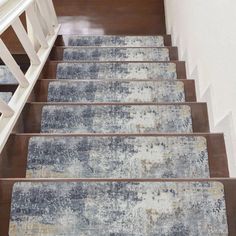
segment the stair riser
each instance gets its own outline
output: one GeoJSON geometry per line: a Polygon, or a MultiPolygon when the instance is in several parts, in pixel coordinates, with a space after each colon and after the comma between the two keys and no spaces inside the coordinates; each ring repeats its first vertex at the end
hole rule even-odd
{"type": "MultiPolygon", "coordinates": [[[[151,64],[155,62],[147,62],[149,66],[155,68],[156,72],[152,75],[151,76],[151,71],[148,72],[148,76],[144,74],[140,76],[140,73],[135,72],[135,74],[127,76],[117,74],[116,76],[113,72],[113,74],[110,74],[111,71],[104,74],[102,75],[101,72],[98,78],[98,74],[94,72],[92,76],[88,72],[88,70],[85,70],[86,73],[80,78],[78,79],[99,79],[99,77],[102,76],[100,79],[104,80],[104,79],[108,80],[109,78],[114,80],[121,79],[154,79],[161,79],[160,74],[158,78],[157,69],[154,65],[151,64]]],[[[186,79],[185,63],[183,62],[172,62],[172,66],[173,74],[169,71],[168,73],[172,80],[173,79],[177,78],[180,79],[186,79]]],[[[63,61],[48,61],[50,62],[46,65],[41,78],[51,79],[58,78],[57,75],[57,65],[63,61]]],[[[102,62],[99,62],[95,64],[91,63],[81,62],[80,64],[82,69],[84,70],[86,65],[91,68],[104,64],[106,63],[102,62]]],[[[139,62],[134,62],[131,64],[128,62],[121,63],[117,62],[117,67],[120,67],[122,64],[125,68],[129,63],[132,70],[140,64],[139,62]]],[[[66,71],[63,71],[63,74],[61,74],[61,78],[66,76],[69,80],[69,76],[67,76],[66,71]]],[[[75,74],[74,75],[70,74],[72,75],[71,79],[74,79],[79,76],[75,74]]],[[[161,74],[164,76],[163,79],[168,79],[167,75],[165,74],[161,74]]],[[[167,63],[160,63],[159,62],[160,66],[167,65],[167,63]]],[[[73,61],[69,65],[73,65],[73,61]]]]}
{"type": "MultiPolygon", "coordinates": [[[[136,135],[132,136],[116,135],[111,136],[97,135],[81,135],[83,136],[75,135],[65,135],[61,136],[57,135],[27,134],[21,134],[19,135],[11,135],[1,155],[2,164],[1,171],[3,178],[24,178],[26,173],[27,158],[28,152],[29,139],[32,137],[51,137],[51,138],[55,137],[76,138],[76,137],[81,138],[86,137],[90,139],[94,137],[100,138],[125,138],[132,137],[143,138],[144,140],[149,137],[155,138],[174,137],[189,137],[189,138],[198,136],[198,134],[191,134],[175,135],[171,134],[153,135],[136,135]],[[13,145],[15,147],[13,151],[12,149],[13,145]]],[[[212,177],[227,177],[229,176],[227,164],[227,158],[224,143],[224,139],[223,135],[219,134],[200,134],[201,137],[204,137],[207,141],[207,145],[209,165],[210,175],[212,177]]]]}
{"type": "MultiPolygon", "coordinates": [[[[86,57],[87,62],[88,60],[99,61],[118,61],[122,59],[124,61],[143,61],[141,60],[148,61],[152,60],[155,61],[166,61],[170,60],[170,61],[174,60],[174,61],[178,60],[178,51],[176,47],[156,47],[152,48],[148,47],[139,48],[135,47],[127,48],[120,48],[104,47],[100,48],[96,47],[54,47],[50,55],[50,59],[53,60],[67,60],[71,59],[63,56],[65,56],[65,52],[69,50],[76,50],[81,53],[84,52],[86,53],[86,56],[90,55],[90,57],[86,57]],[[153,51],[157,51],[161,52],[165,56],[159,57],[155,57],[151,58],[151,53],[153,56],[153,51]],[[124,53],[123,59],[122,57],[118,58],[117,55],[118,57],[122,51],[124,53]],[[143,58],[139,56],[140,52],[144,52],[141,54],[147,57],[143,58]],[[97,54],[100,53],[100,56],[97,54]],[[93,51],[97,51],[96,53],[93,51]],[[108,56],[104,55],[108,54],[108,56]],[[134,54],[133,56],[131,55],[134,54]],[[103,59],[102,57],[103,54],[103,59]]],[[[75,58],[78,60],[85,60],[85,58],[79,57],[81,58],[75,58]]]]}

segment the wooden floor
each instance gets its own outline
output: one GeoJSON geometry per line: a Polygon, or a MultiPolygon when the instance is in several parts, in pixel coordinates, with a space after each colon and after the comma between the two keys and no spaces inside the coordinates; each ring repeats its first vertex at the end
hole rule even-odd
{"type": "MultiPolygon", "coordinates": [[[[59,20],[62,25],[59,34],[69,34],[92,35],[149,35],[166,34],[165,26],[164,5],[163,0],[53,0],[59,20]]],[[[24,54],[25,52],[15,34],[10,27],[1,37],[12,53],[19,54],[24,54]]],[[[25,14],[22,14],[21,18],[25,26],[25,14]]]]}
{"type": "Polygon", "coordinates": [[[60,34],[67,34],[96,35],[101,35],[105,34],[112,35],[148,35],[165,34],[165,28],[164,5],[163,0],[54,0],[56,7],[56,11],[59,17],[59,20],[62,25],[60,32],[60,34]]]}

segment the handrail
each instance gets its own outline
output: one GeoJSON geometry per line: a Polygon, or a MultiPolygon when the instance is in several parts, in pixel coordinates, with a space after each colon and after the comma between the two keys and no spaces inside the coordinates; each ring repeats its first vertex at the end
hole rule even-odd
{"type": "Polygon", "coordinates": [[[19,84],[9,103],[5,103],[0,97],[0,113],[2,114],[0,118],[0,152],[1,152],[21,113],[23,108],[26,103],[39,76],[45,64],[56,39],[60,26],[57,21],[57,17],[55,11],[52,0],[8,0],[0,9],[0,35],[11,26],[15,32],[18,38],[30,60],[31,64],[26,73],[24,74],[11,54],[4,42],[0,39],[0,57],[11,73],[12,73],[19,84]],[[27,27],[27,32],[25,29],[19,17],[24,12],[26,13],[27,27]]]}

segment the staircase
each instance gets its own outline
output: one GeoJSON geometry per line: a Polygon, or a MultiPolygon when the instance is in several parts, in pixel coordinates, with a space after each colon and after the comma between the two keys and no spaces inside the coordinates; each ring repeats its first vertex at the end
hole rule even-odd
{"type": "MultiPolygon", "coordinates": [[[[86,235],[108,235],[112,236],[125,235],[162,235],[199,236],[236,235],[236,181],[229,177],[223,134],[209,133],[209,128],[206,104],[196,102],[194,81],[186,79],[185,64],[178,60],[177,48],[172,47],[170,35],[154,36],[93,36],[65,35],[59,36],[43,71],[20,118],[1,155],[1,214],[1,235],[19,236],[42,235],[48,236],[57,235],[69,236],[86,235]]],[[[0,95],[7,101],[16,88],[12,79],[9,85],[3,85],[5,91],[0,95]]]]}

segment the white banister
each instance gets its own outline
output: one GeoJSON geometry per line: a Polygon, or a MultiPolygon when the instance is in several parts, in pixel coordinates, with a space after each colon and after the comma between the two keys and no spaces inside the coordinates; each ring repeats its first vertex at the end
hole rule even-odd
{"type": "Polygon", "coordinates": [[[29,38],[23,26],[23,25],[18,17],[17,17],[13,23],[12,22],[12,26],[17,36],[20,40],[22,44],[22,45],[29,57],[31,61],[31,64],[36,65],[40,64],[40,61],[38,56],[34,48],[32,43],[29,38]]]}
{"type": "Polygon", "coordinates": [[[25,76],[16,62],[7,48],[3,41],[0,38],[0,56],[5,64],[10,70],[15,77],[21,87],[26,87],[30,84],[29,83],[26,79],[25,76]]]}
{"type": "Polygon", "coordinates": [[[19,117],[24,107],[45,64],[56,39],[60,26],[58,25],[54,7],[51,0],[9,0],[0,7],[0,36],[11,25],[31,62],[30,66],[24,74],[7,47],[0,37],[0,57],[9,70],[19,83],[17,88],[8,104],[1,99],[0,100],[0,152],[1,152],[19,117]],[[27,32],[25,29],[19,17],[24,11],[26,14],[27,32]]]}

